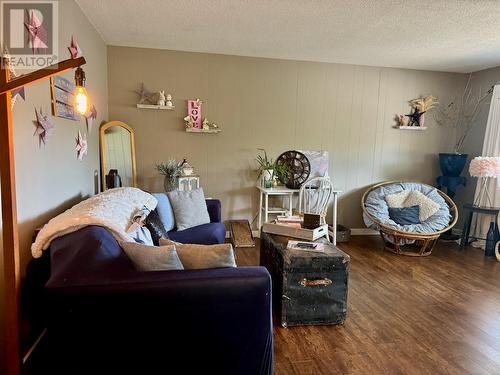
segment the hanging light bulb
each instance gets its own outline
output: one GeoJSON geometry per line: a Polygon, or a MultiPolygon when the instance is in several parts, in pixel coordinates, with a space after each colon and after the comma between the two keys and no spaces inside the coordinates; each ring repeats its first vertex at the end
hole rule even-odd
{"type": "Polygon", "coordinates": [[[74,94],[75,101],[74,103],[74,107],[77,112],[82,115],[87,114],[89,107],[89,100],[87,91],[85,88],[85,83],[86,79],[85,77],[85,73],[81,67],[78,67],[75,72],[75,80],[76,88],[74,94]]]}

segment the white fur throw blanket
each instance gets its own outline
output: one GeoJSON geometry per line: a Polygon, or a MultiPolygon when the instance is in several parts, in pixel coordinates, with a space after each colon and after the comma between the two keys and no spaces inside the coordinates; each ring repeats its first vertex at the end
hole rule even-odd
{"type": "Polygon", "coordinates": [[[156,209],[157,202],[156,197],[137,188],[124,187],[120,188],[111,189],[85,200],[52,219],[41,229],[31,247],[32,255],[36,258],[41,257],[42,251],[48,248],[52,240],[90,225],[95,225],[102,226],[109,230],[117,240],[126,241],[134,241],[126,232],[126,231],[131,224],[131,220],[135,212],[145,206],[150,210],[156,209]]]}

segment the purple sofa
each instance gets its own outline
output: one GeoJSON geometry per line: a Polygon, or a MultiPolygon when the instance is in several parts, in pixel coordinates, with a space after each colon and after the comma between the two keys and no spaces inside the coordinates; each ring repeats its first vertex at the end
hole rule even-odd
{"type": "Polygon", "coordinates": [[[176,231],[175,222],[174,214],[169,199],[165,193],[150,193],[158,200],[158,205],[156,209],[163,224],[168,233],[169,238],[175,241],[183,243],[202,244],[218,244],[223,243],[225,239],[226,229],[221,219],[221,204],[220,200],[214,199],[206,199],[207,208],[210,219],[210,223],[200,225],[180,231],[176,231]]]}
{"type": "MultiPolygon", "coordinates": [[[[42,365],[37,373],[92,374],[110,373],[123,374],[272,374],[273,360],[273,342],[271,308],[271,282],[269,274],[264,267],[248,267],[196,270],[141,272],[135,270],[132,264],[117,242],[106,229],[96,226],[89,226],[54,240],[43,258],[32,260],[41,264],[50,257],[50,276],[43,289],[42,305],[35,310],[36,315],[45,317],[47,329],[42,365]]],[[[30,265],[28,274],[43,274],[47,271],[33,271],[37,266],[30,265]]]]}

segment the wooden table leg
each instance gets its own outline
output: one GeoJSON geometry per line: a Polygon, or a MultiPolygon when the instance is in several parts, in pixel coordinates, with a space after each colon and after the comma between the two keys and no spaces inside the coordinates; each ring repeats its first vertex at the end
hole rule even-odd
{"type": "Polygon", "coordinates": [[[293,193],[291,194],[289,194],[289,216],[292,216],[293,214],[293,193]]]}

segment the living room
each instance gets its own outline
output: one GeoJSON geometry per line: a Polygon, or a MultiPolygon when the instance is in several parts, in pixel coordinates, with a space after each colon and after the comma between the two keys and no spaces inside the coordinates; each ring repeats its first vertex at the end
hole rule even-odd
{"type": "Polygon", "coordinates": [[[170,373],[287,374],[500,373],[500,238],[497,221],[500,208],[500,102],[499,3],[488,1],[265,1],[117,1],[79,0],[24,2],[2,0],[2,51],[0,166],[2,194],[0,312],[2,374],[133,372],[157,373],[168,363],[170,373]],[[147,271],[154,259],[166,267],[147,271]],[[317,209],[306,208],[312,193],[317,209]]]}

